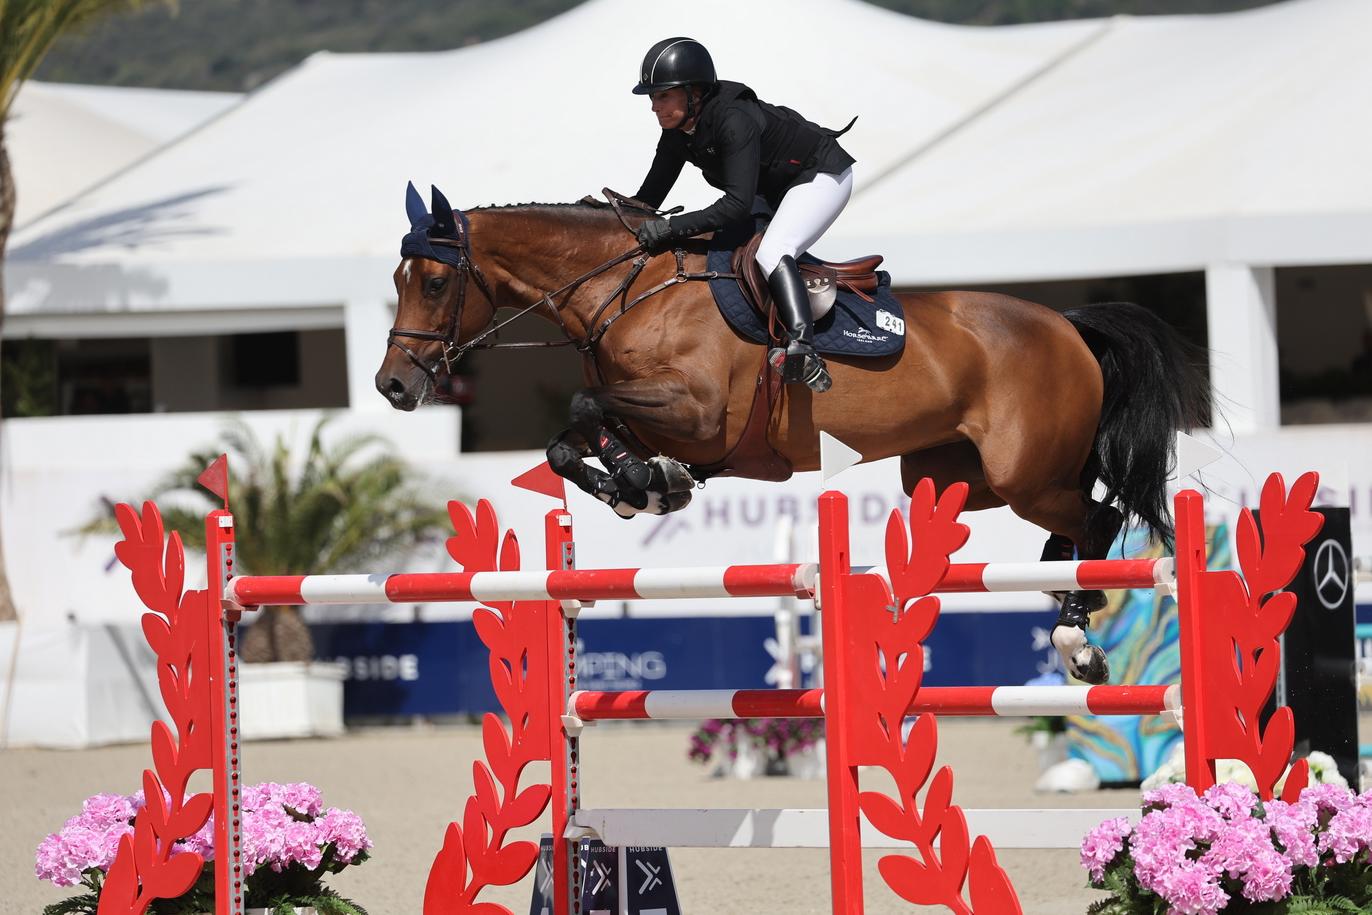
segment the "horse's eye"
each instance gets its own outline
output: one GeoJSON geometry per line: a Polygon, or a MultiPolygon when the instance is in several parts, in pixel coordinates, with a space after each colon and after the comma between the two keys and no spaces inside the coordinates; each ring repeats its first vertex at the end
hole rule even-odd
{"type": "Polygon", "coordinates": [[[432,277],[427,280],[425,288],[426,294],[435,295],[441,291],[446,284],[446,278],[442,277],[432,277]]]}

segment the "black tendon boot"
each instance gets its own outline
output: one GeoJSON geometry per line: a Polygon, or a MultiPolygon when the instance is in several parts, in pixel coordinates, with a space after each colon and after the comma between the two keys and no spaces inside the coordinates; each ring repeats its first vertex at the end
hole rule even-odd
{"type": "Polygon", "coordinates": [[[771,359],[773,365],[778,368],[785,383],[803,382],[812,390],[818,393],[826,392],[832,385],[832,380],[823,360],[816,352],[813,345],[813,329],[808,295],[793,256],[783,256],[768,278],[768,283],[780,317],[790,336],[790,342],[783,355],[779,350],[774,350],[771,359]]]}

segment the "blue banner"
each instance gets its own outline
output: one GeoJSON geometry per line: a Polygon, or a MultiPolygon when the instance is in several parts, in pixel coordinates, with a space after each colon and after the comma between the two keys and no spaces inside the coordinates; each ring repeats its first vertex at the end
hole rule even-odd
{"type": "MultiPolygon", "coordinates": [[[[345,692],[345,717],[475,714],[498,709],[489,678],[487,652],[469,621],[444,622],[315,624],[311,626],[319,658],[344,662],[348,670],[345,692]]],[[[765,644],[776,635],[772,616],[583,619],[578,626],[578,688],[597,690],[665,689],[758,689],[770,686],[765,678],[774,661],[765,644]]],[[[1055,662],[1056,655],[1046,640],[1053,618],[1051,613],[944,614],[926,646],[926,685],[1018,685],[1038,675],[1055,662]]]]}

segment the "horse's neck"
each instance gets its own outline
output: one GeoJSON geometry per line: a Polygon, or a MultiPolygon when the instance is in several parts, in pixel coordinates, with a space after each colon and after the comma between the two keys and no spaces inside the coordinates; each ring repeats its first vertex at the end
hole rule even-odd
{"type": "MultiPolygon", "coordinates": [[[[557,291],[631,249],[636,243],[612,213],[579,208],[530,206],[475,211],[469,214],[473,260],[494,287],[496,299],[500,307],[523,307],[557,291]]],[[[563,320],[571,331],[582,334],[589,319],[604,297],[605,284],[615,285],[626,267],[620,267],[586,281],[580,288],[557,297],[563,320]]],[[[556,321],[547,309],[536,309],[537,314],[556,321]]]]}

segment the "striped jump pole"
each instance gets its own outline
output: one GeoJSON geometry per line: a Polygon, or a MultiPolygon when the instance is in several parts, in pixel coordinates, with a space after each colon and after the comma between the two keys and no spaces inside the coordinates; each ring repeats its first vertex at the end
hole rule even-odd
{"type": "MultiPolygon", "coordinates": [[[[691,599],[731,597],[811,597],[817,592],[818,565],[809,563],[680,568],[517,571],[279,576],[242,576],[229,581],[226,597],[244,608],[267,605],[372,604],[427,602],[476,602],[522,600],[612,600],[691,599]]],[[[1028,563],[953,563],[932,593],[998,592],[1170,587],[1176,578],[1172,559],[1099,560],[1028,563]]],[[[887,577],[885,566],[856,567],[852,573],[887,577]]]]}
{"type": "MultiPolygon", "coordinates": [[[[1179,685],[1104,685],[1080,686],[922,687],[905,711],[909,715],[928,713],[960,717],[983,716],[1010,717],[1086,715],[1158,715],[1181,710],[1181,698],[1179,685]]],[[[567,714],[584,721],[605,720],[677,720],[771,718],[817,718],[825,716],[823,689],[749,689],[741,690],[581,691],[572,692],[567,714]]]]}

